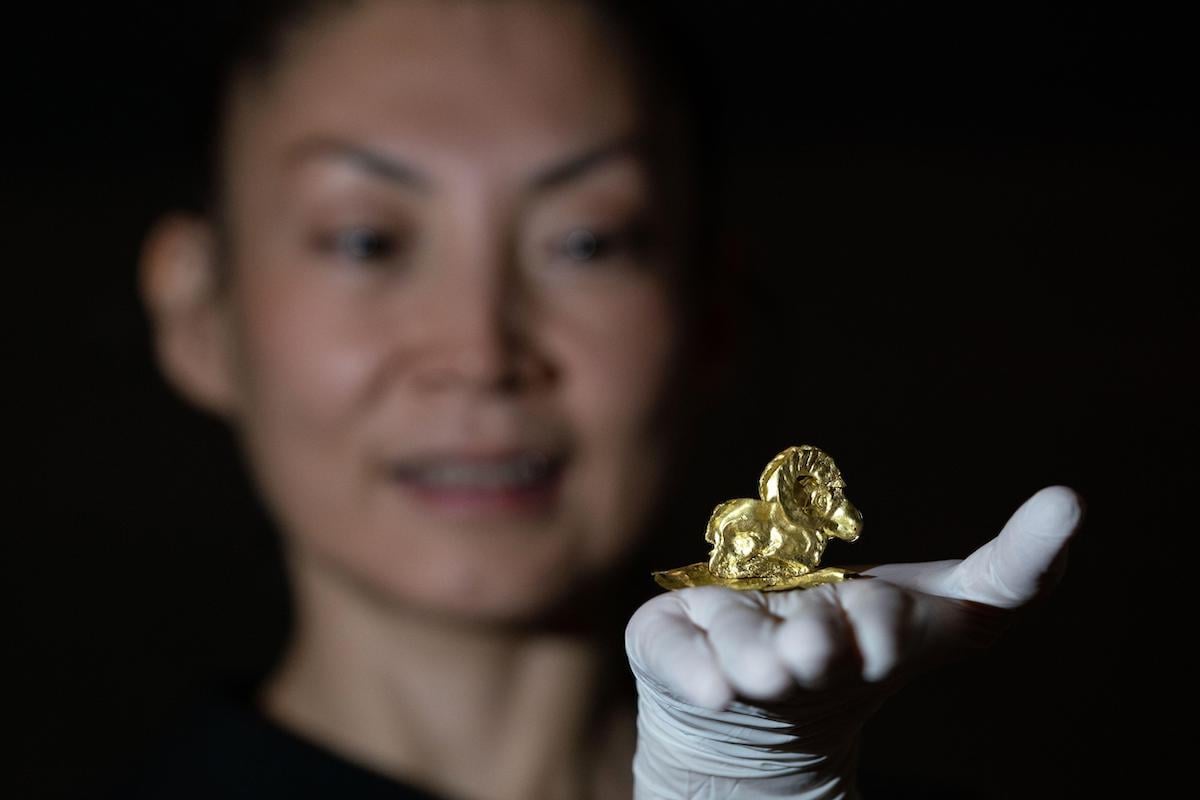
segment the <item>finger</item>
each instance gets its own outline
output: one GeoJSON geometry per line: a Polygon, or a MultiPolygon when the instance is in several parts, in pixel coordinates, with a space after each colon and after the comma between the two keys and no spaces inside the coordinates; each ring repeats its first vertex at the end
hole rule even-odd
{"type": "MultiPolygon", "coordinates": [[[[838,602],[831,586],[826,585],[803,591],[778,593],[786,603],[787,609],[775,608],[771,609],[785,618],[777,627],[775,639],[780,658],[790,671],[795,682],[805,689],[820,689],[832,685],[849,672],[849,665],[856,659],[856,646],[847,619],[838,602]]],[[[855,675],[859,670],[859,665],[854,664],[855,675]]]]}
{"type": "Polygon", "coordinates": [[[999,536],[986,544],[967,559],[950,559],[941,561],[876,565],[862,571],[864,575],[878,577],[911,590],[940,596],[973,600],[1009,608],[1028,601],[1028,592],[1014,591],[1023,573],[1027,585],[1030,573],[1044,585],[1053,584],[1064,570],[1066,561],[1066,542],[1078,530],[1085,506],[1078,494],[1064,485],[1043,488],[1034,495],[1012,516],[999,536]],[[1006,565],[994,576],[1010,588],[1000,594],[992,587],[980,587],[980,580],[1002,564],[1006,565]],[[1039,553],[1038,539],[1031,536],[1039,527],[1043,529],[1039,553]],[[1052,530],[1055,513],[1060,516],[1057,534],[1052,530]],[[1041,566],[1048,556],[1049,568],[1041,566]],[[1032,545],[1027,549],[1021,546],[1022,541],[1032,545]],[[1011,575],[1015,564],[1018,576],[1011,575]],[[994,557],[999,560],[988,563],[994,557]]]}
{"type": "Polygon", "coordinates": [[[1065,568],[1067,544],[1080,526],[1084,511],[1083,499],[1069,487],[1056,485],[1041,489],[1026,501],[1010,518],[998,536],[980,548],[952,570],[948,578],[950,595],[1003,608],[1015,608],[1025,604],[1055,584],[1065,568]]]}
{"type": "Polygon", "coordinates": [[[783,663],[775,644],[775,633],[781,619],[768,611],[760,593],[730,591],[698,599],[699,612],[693,611],[693,618],[707,628],[709,641],[726,678],[741,695],[756,699],[774,699],[792,686],[791,673],[783,663]]]}
{"type": "Polygon", "coordinates": [[[891,677],[913,650],[916,605],[916,598],[913,593],[885,581],[851,581],[834,586],[837,597],[848,620],[861,658],[861,677],[868,682],[879,682],[891,677]]]}
{"type": "Polygon", "coordinates": [[[723,675],[705,632],[693,622],[680,598],[681,592],[670,592],[655,597],[641,606],[632,616],[625,632],[625,645],[631,668],[640,679],[650,681],[692,704],[717,709],[724,708],[733,697],[733,689],[723,675]]]}
{"type": "Polygon", "coordinates": [[[863,570],[861,574],[881,578],[893,584],[910,590],[942,596],[950,595],[953,591],[952,578],[955,569],[964,559],[949,559],[939,561],[881,564],[863,570]]]}

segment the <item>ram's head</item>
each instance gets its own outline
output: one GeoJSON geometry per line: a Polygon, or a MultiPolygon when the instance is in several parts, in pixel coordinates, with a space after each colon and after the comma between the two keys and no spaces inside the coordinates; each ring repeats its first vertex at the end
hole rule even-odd
{"type": "Polygon", "coordinates": [[[787,516],[796,526],[851,542],[858,538],[862,527],[861,513],[843,496],[845,484],[839,471],[829,456],[818,448],[808,445],[790,447],[774,458],[763,471],[759,483],[760,497],[765,501],[779,503],[787,516]]]}

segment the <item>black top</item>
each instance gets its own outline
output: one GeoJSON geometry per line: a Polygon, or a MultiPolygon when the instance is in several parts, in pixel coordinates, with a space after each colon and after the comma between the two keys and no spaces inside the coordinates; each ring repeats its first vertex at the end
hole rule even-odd
{"type": "MultiPolygon", "coordinates": [[[[340,800],[453,800],[446,796],[380,774],[285,729],[258,711],[247,696],[226,694],[209,696],[180,720],[158,746],[139,774],[110,796],[130,800],[214,800],[253,798],[288,798],[294,800],[333,798],[340,800]]],[[[865,800],[978,800],[991,795],[960,789],[930,786],[921,781],[879,774],[868,769],[859,771],[859,787],[865,800]]]]}
{"type": "Polygon", "coordinates": [[[219,800],[238,798],[338,798],[342,800],[450,800],[443,796],[377,773],[283,728],[257,710],[248,700],[225,695],[212,695],[200,703],[173,728],[138,775],[112,796],[134,800],[219,800]]]}

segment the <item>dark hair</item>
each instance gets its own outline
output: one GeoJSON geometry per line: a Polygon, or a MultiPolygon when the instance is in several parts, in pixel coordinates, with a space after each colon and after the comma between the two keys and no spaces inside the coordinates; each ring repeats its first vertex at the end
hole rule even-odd
{"type": "MultiPolygon", "coordinates": [[[[699,295],[720,294],[717,265],[725,254],[719,203],[725,184],[722,117],[716,110],[715,68],[689,24],[691,17],[682,4],[669,0],[577,0],[596,12],[601,23],[609,26],[634,62],[642,99],[656,116],[649,144],[651,160],[664,184],[675,191],[671,212],[678,215],[674,229],[683,233],[678,250],[686,265],[681,286],[689,312],[702,313],[699,295]]],[[[223,128],[229,95],[240,76],[265,74],[277,63],[286,36],[323,16],[354,8],[361,0],[254,0],[219,3],[211,8],[216,30],[203,49],[203,102],[196,106],[202,117],[192,122],[199,146],[175,204],[206,216],[216,223],[219,236],[224,236],[222,190],[223,128]]]]}

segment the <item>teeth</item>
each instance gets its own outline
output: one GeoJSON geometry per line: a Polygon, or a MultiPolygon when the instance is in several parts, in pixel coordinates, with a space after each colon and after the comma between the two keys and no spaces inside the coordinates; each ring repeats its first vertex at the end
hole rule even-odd
{"type": "Polygon", "coordinates": [[[550,460],[542,456],[525,456],[497,462],[485,463],[465,461],[443,461],[405,468],[399,471],[400,477],[428,486],[452,488],[469,488],[482,489],[518,487],[532,484],[544,479],[549,474],[551,467],[550,460]]]}

